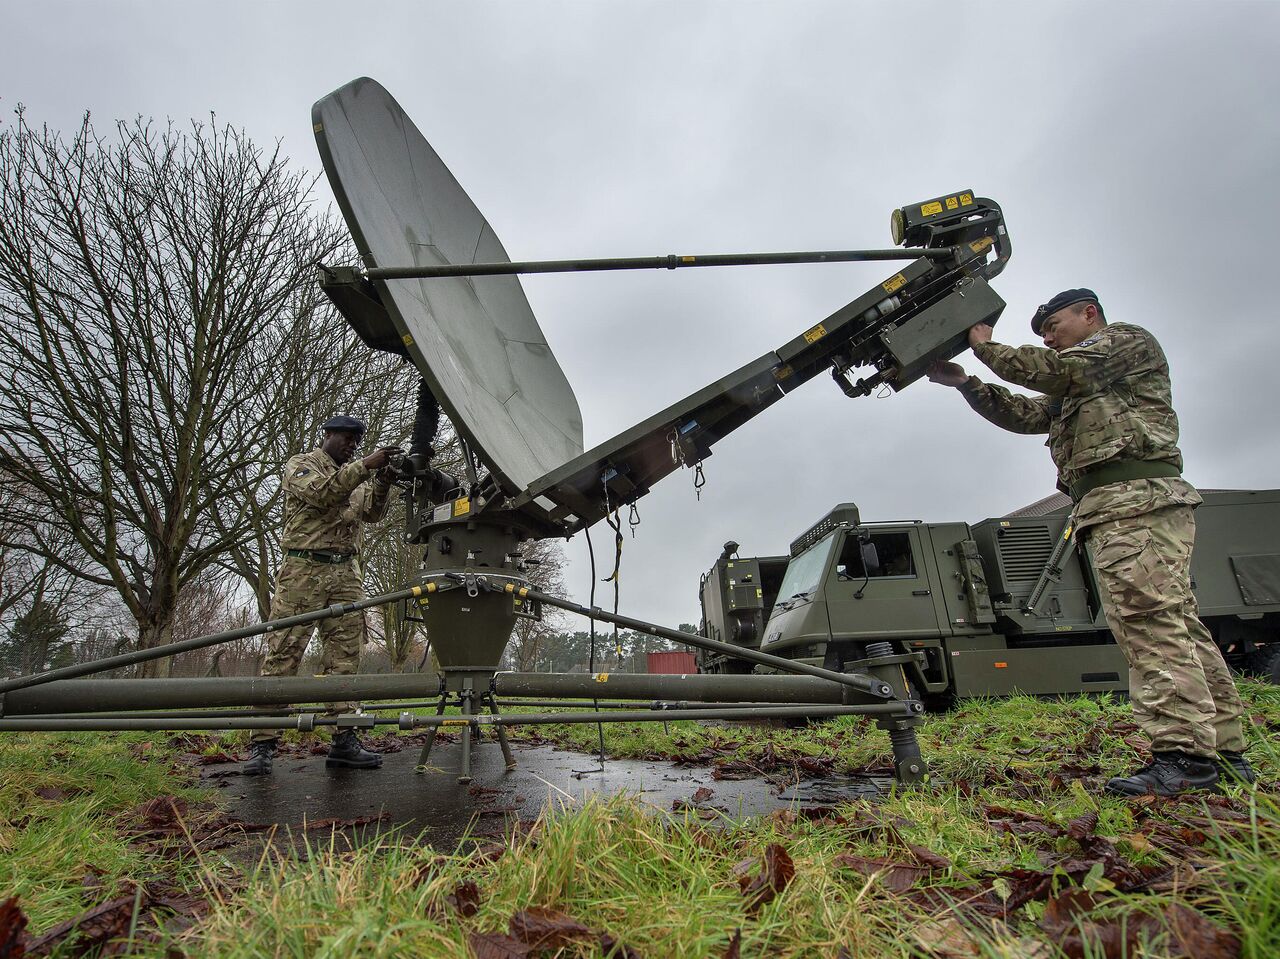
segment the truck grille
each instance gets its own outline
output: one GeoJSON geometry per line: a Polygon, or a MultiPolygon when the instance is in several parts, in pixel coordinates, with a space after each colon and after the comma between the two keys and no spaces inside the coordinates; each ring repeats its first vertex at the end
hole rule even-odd
{"type": "Polygon", "coordinates": [[[1026,583],[1034,584],[1039,578],[1052,553],[1054,540],[1047,526],[1011,526],[1001,530],[998,539],[1000,558],[1007,584],[1026,583]]]}

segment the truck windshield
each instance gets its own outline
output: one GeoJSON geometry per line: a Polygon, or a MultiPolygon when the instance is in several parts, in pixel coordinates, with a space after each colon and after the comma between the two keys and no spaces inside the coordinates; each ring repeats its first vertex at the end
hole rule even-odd
{"type": "Polygon", "coordinates": [[[818,585],[835,541],[834,533],[826,537],[809,549],[790,561],[778,593],[778,603],[784,603],[798,596],[806,596],[814,591],[818,585]]]}

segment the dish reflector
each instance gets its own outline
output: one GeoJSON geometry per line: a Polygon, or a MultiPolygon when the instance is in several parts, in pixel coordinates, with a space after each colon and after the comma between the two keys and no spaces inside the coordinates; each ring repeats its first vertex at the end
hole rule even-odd
{"type": "MultiPolygon", "coordinates": [[[[404,341],[407,351],[454,424],[499,485],[512,495],[584,452],[580,406],[536,320],[516,276],[374,280],[383,303],[404,341]]],[[[315,103],[312,121],[326,174],[366,267],[510,262],[505,249],[481,213],[395,99],[375,80],[361,77],[315,103]]]]}

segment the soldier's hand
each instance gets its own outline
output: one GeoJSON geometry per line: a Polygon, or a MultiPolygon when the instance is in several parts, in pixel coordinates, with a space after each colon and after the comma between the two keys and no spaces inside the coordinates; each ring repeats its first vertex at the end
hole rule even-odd
{"type": "Polygon", "coordinates": [[[968,335],[969,344],[971,348],[983,343],[990,342],[993,336],[993,327],[985,323],[979,323],[970,328],[968,335]]]}
{"type": "Polygon", "coordinates": [[[363,465],[371,471],[375,471],[381,469],[386,466],[391,456],[401,452],[400,447],[384,447],[363,458],[363,465]]]}
{"type": "Polygon", "coordinates": [[[942,385],[952,387],[959,387],[967,381],[968,376],[963,367],[953,362],[933,361],[927,369],[926,373],[930,381],[942,385]]]}

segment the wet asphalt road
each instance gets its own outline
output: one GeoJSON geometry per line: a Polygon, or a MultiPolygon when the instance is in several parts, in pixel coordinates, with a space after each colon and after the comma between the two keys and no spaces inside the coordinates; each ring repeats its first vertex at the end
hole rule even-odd
{"type": "Polygon", "coordinates": [[[682,767],[669,763],[607,758],[602,768],[597,756],[541,746],[512,745],[519,765],[507,772],[496,743],[482,742],[472,752],[474,782],[457,783],[459,748],[456,743],[438,743],[431,756],[434,770],[419,774],[414,771],[419,749],[415,745],[387,755],[378,770],[327,769],[322,756],[278,756],[272,776],[251,779],[234,774],[238,766],[207,767],[201,776],[210,784],[224,787],[219,797],[229,813],[249,824],[275,824],[296,831],[306,822],[376,820],[355,832],[362,839],[393,828],[440,849],[452,849],[464,835],[497,835],[506,832],[514,820],[531,821],[544,811],[574,804],[588,797],[628,793],[659,810],[670,811],[675,803],[687,803],[736,818],[766,814],[778,809],[826,805],[858,797],[875,798],[888,788],[888,780],[862,777],[801,780],[782,790],[763,778],[715,780],[710,767],[682,767]],[[702,786],[713,791],[696,802],[694,793],[702,786]]]}

